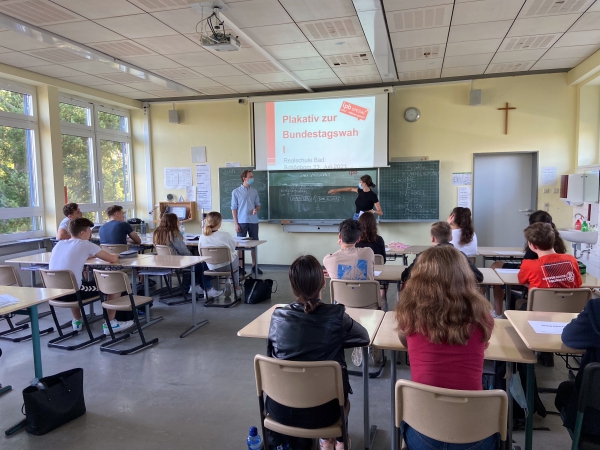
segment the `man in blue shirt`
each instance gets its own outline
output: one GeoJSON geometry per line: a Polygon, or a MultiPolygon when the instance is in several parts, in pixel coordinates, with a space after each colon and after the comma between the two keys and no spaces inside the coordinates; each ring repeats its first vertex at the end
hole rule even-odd
{"type": "MultiPolygon", "coordinates": [[[[244,170],[241,174],[242,185],[231,192],[232,196],[231,207],[237,236],[245,237],[249,234],[251,240],[258,240],[258,212],[260,209],[260,203],[258,191],[250,186],[254,183],[253,171],[249,170],[244,170]]],[[[252,251],[252,262],[253,268],[256,267],[255,255],[252,251]]],[[[241,260],[243,257],[243,251],[239,251],[239,256],[241,260]]],[[[258,274],[264,273],[257,267],[258,274]]]]}
{"type": "Polygon", "coordinates": [[[141,244],[141,239],[133,229],[130,224],[125,221],[125,212],[122,206],[114,205],[107,208],[106,212],[110,220],[101,226],[99,232],[100,244],[127,244],[127,236],[136,244],[141,244]]]}

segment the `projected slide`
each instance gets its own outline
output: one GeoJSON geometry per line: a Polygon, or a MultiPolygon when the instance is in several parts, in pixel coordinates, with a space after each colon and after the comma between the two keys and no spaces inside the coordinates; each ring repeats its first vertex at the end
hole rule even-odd
{"type": "Polygon", "coordinates": [[[365,97],[286,101],[265,103],[266,148],[267,170],[293,170],[338,169],[362,167],[373,167],[375,146],[375,96],[365,97]]]}

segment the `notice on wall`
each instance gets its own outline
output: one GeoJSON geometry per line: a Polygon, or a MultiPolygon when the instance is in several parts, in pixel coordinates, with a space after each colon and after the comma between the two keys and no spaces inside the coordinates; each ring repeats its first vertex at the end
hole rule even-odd
{"type": "Polygon", "coordinates": [[[552,167],[546,166],[547,167],[542,167],[542,177],[541,184],[547,186],[551,186],[556,185],[557,181],[557,171],[556,167],[552,167]]]}
{"type": "Polygon", "coordinates": [[[459,173],[453,173],[452,176],[452,182],[453,186],[461,186],[472,185],[472,173],[470,172],[461,172],[459,173]]]}
{"type": "Polygon", "coordinates": [[[461,186],[463,187],[458,187],[458,206],[460,207],[471,208],[472,195],[471,194],[471,187],[469,186],[461,186]]]}
{"type": "Polygon", "coordinates": [[[196,167],[196,187],[197,195],[196,199],[197,205],[197,209],[212,210],[212,192],[211,181],[210,164],[198,164],[196,167]]]}
{"type": "Polygon", "coordinates": [[[192,201],[196,201],[196,186],[187,186],[186,189],[186,201],[190,202],[192,201]]]}
{"type": "Polygon", "coordinates": [[[226,166],[227,168],[234,167],[240,167],[240,162],[226,162],[226,166]]]}
{"type": "Polygon", "coordinates": [[[164,168],[165,188],[170,189],[184,189],[188,186],[192,185],[192,168],[182,167],[177,168],[169,167],[164,168]]]}
{"type": "Polygon", "coordinates": [[[196,147],[191,147],[191,152],[192,162],[195,163],[204,163],[207,161],[206,156],[206,146],[198,146],[196,147]]]}

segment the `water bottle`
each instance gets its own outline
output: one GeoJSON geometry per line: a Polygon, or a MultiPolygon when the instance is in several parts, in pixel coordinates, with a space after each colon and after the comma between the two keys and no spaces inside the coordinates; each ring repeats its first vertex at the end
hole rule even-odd
{"type": "Polygon", "coordinates": [[[232,283],[232,279],[229,277],[226,282],[224,294],[227,298],[228,297],[230,296],[232,291],[231,289],[232,283]]]}
{"type": "Polygon", "coordinates": [[[183,223],[181,223],[180,227],[180,231],[184,238],[185,238],[185,228],[183,223]]]}
{"type": "Polygon", "coordinates": [[[141,235],[142,237],[146,237],[147,233],[147,225],[143,220],[140,225],[140,229],[141,235]]]}
{"type": "Polygon", "coordinates": [[[261,442],[262,442],[261,438],[258,434],[257,429],[256,427],[250,427],[249,431],[249,435],[247,439],[247,441],[248,449],[253,450],[259,450],[261,447],[261,442]]]}

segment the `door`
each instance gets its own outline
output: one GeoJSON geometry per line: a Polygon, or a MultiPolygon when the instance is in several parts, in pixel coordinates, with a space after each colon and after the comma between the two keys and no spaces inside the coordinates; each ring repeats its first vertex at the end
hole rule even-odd
{"type": "Polygon", "coordinates": [[[487,247],[522,247],[524,243],[523,230],[529,225],[528,216],[537,209],[537,163],[538,153],[508,153],[474,154],[473,193],[473,213],[474,225],[478,240],[478,246],[487,247]]]}

